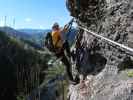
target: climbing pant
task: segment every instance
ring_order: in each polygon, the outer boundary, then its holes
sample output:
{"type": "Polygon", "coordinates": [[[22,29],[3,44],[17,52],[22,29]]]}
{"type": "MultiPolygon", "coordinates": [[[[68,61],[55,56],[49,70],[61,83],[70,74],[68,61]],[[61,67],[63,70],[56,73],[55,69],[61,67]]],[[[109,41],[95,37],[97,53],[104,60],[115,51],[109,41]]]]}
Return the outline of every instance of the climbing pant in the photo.
{"type": "Polygon", "coordinates": [[[66,67],[66,70],[69,80],[73,81],[73,78],[71,70],[71,66],[69,62],[69,61],[65,55],[63,49],[60,53],[56,54],[57,58],[61,58],[61,60],[66,67]]]}
{"type": "Polygon", "coordinates": [[[66,67],[66,70],[69,80],[73,81],[73,78],[71,70],[71,66],[67,58],[65,57],[66,56],[62,57],[61,61],[63,62],[66,67]]]}
{"type": "Polygon", "coordinates": [[[63,45],[63,48],[66,52],[68,57],[70,58],[71,56],[70,47],[68,42],[67,39],[63,45]]]}

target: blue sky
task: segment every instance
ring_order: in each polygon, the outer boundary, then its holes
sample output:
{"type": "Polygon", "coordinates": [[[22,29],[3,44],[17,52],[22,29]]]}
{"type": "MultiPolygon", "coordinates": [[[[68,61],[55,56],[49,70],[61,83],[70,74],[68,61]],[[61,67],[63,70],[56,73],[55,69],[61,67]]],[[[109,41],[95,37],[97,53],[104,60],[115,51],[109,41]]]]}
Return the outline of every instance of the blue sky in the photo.
{"type": "Polygon", "coordinates": [[[0,0],[0,26],[3,26],[4,24],[4,16],[7,16],[7,25],[14,27],[13,24],[13,19],[15,19],[15,28],[32,28],[36,29],[40,28],[43,29],[47,29],[51,28],[51,27],[54,22],[57,22],[62,26],[68,22],[71,18],[69,13],[67,9],[66,8],[65,1],[67,0],[0,0]]]}

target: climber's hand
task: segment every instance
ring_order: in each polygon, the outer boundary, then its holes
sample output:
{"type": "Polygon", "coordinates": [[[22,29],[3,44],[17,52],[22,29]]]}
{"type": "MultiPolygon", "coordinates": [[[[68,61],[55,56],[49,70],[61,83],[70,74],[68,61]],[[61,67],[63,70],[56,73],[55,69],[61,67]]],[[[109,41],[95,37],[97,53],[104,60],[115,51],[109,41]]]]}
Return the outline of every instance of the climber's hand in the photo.
{"type": "Polygon", "coordinates": [[[65,33],[68,32],[69,28],[70,27],[66,24],[63,29],[64,34],[65,33]]]}

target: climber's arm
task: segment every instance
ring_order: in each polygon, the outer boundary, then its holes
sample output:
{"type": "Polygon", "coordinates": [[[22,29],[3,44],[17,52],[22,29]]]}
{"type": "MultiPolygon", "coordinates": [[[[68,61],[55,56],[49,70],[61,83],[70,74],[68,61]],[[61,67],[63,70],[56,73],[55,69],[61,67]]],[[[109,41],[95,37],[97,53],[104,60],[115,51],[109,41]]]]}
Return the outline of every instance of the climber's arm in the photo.
{"type": "Polygon", "coordinates": [[[67,24],[63,27],[63,28],[61,32],[63,33],[67,33],[69,30],[69,28],[67,24]]]}

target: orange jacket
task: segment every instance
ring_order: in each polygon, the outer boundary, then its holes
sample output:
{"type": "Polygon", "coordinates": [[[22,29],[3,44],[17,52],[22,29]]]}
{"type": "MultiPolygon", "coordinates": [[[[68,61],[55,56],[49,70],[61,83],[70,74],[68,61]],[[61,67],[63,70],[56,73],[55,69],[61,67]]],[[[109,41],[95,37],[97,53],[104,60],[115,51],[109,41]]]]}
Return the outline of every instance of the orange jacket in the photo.
{"type": "Polygon", "coordinates": [[[55,48],[62,48],[63,44],[63,42],[61,38],[61,31],[59,30],[55,31],[53,31],[52,34],[52,38],[53,44],[55,48]]]}

